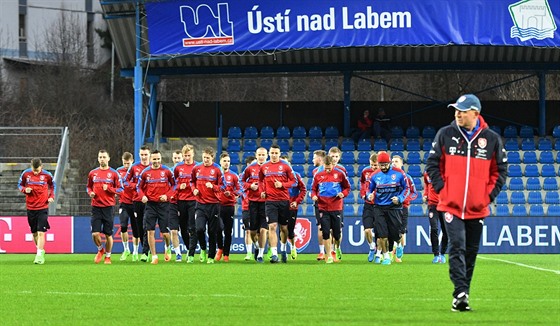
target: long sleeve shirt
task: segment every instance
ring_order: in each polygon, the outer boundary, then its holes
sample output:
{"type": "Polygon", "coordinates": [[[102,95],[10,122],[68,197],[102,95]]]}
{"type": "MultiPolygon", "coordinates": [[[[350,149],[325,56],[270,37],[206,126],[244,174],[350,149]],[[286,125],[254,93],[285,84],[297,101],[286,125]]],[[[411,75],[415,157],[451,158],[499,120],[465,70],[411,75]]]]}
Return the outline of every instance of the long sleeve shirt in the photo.
{"type": "Polygon", "coordinates": [[[124,187],[133,190],[133,202],[140,202],[142,198],[137,191],[138,179],[140,175],[145,168],[149,167],[149,165],[144,165],[140,162],[131,166],[128,171],[123,181],[124,187]]]}
{"type": "Polygon", "coordinates": [[[115,195],[123,191],[120,175],[115,169],[111,168],[103,169],[97,168],[89,172],[87,186],[86,190],[88,194],[95,193],[95,196],[91,200],[91,205],[95,207],[110,207],[115,205],[116,203],[115,195]],[[108,186],[106,190],[102,189],[104,185],[108,186]]]}
{"type": "Polygon", "coordinates": [[[307,190],[305,184],[302,179],[301,175],[297,172],[294,172],[294,173],[297,183],[289,189],[290,197],[290,203],[296,202],[296,206],[294,207],[293,208],[290,204],[290,210],[298,211],[298,206],[302,203],[305,197],[307,190]]]}
{"type": "Polygon", "coordinates": [[[344,171],[335,168],[328,172],[323,169],[314,176],[311,188],[311,198],[317,196],[318,200],[317,202],[319,210],[326,211],[341,211],[343,207],[343,198],[337,197],[338,193],[342,193],[346,198],[351,190],[351,187],[344,171]]]}
{"type": "Polygon", "coordinates": [[[380,206],[393,209],[401,209],[403,203],[409,192],[408,184],[406,180],[406,176],[403,170],[393,167],[391,167],[385,174],[381,169],[374,172],[370,178],[370,183],[368,191],[366,195],[368,196],[375,191],[374,204],[380,206]],[[399,204],[394,204],[391,198],[396,196],[399,200],[399,204]]]}
{"type": "Polygon", "coordinates": [[[143,170],[138,179],[137,193],[141,199],[145,195],[148,199],[148,201],[155,202],[161,202],[160,197],[166,194],[168,202],[174,194],[174,189],[175,181],[173,177],[173,173],[170,168],[162,164],[159,168],[155,169],[151,166],[143,170]]]}
{"type": "Polygon", "coordinates": [[[192,191],[193,190],[191,181],[192,177],[192,170],[198,163],[194,162],[191,164],[186,164],[185,162],[181,162],[176,165],[174,169],[174,176],[176,183],[177,195],[177,199],[183,201],[191,201],[196,199],[192,191]],[[185,189],[181,189],[181,184],[185,184],[185,189]]]}
{"type": "MultiPolygon", "coordinates": [[[[132,204],[132,200],[135,193],[135,190],[129,187],[124,187],[123,191],[119,194],[119,202],[123,204],[132,204]]],[[[117,172],[118,172],[122,182],[126,176],[128,169],[123,166],[117,168],[117,172]]],[[[124,181],[123,184],[124,186],[124,181]]]]}
{"type": "Polygon", "coordinates": [[[216,204],[220,202],[219,195],[223,182],[221,169],[216,163],[206,167],[204,164],[199,164],[192,169],[191,180],[194,189],[196,189],[200,192],[195,197],[197,202],[203,204],[216,204]],[[210,182],[213,187],[209,188],[205,185],[210,182]]]}
{"type": "Polygon", "coordinates": [[[35,175],[32,169],[30,168],[23,171],[18,182],[18,189],[26,195],[26,205],[28,210],[42,210],[48,208],[48,199],[53,198],[54,200],[56,189],[56,185],[50,172],[42,169],[41,172],[35,175]],[[24,189],[28,187],[31,188],[31,192],[27,194],[24,189]]]}
{"type": "Polygon", "coordinates": [[[246,167],[242,174],[240,176],[240,183],[249,201],[258,202],[263,202],[266,200],[261,197],[261,193],[264,191],[262,182],[259,181],[259,176],[261,165],[256,162],[246,167]],[[251,185],[256,182],[257,182],[259,186],[256,190],[251,189],[251,185]]]}
{"type": "Polygon", "coordinates": [[[285,160],[281,160],[273,163],[270,160],[262,165],[259,174],[259,179],[263,184],[263,190],[266,195],[266,201],[289,201],[290,197],[289,190],[296,182],[291,166],[285,160]],[[276,188],[275,183],[277,181],[281,182],[282,186],[280,188],[276,188]]]}
{"type": "Polygon", "coordinates": [[[223,206],[234,206],[237,202],[237,198],[239,197],[240,193],[239,177],[236,173],[229,171],[224,172],[223,179],[222,192],[220,192],[220,204],[223,206]],[[226,196],[225,192],[229,192],[229,196],[226,196]]]}

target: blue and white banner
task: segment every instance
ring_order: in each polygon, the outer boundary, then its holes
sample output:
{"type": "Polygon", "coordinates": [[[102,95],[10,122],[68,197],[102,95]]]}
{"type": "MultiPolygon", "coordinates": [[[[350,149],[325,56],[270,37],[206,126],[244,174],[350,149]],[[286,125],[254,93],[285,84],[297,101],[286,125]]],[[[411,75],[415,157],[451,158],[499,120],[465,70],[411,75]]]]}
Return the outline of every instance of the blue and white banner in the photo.
{"type": "Polygon", "coordinates": [[[560,24],[560,0],[374,0],[255,0],[251,1],[231,0],[163,0],[146,2],[150,54],[155,55],[164,55],[256,51],[342,47],[426,45],[505,45],[551,47],[560,47],[560,37],[556,26],[560,24]]]}

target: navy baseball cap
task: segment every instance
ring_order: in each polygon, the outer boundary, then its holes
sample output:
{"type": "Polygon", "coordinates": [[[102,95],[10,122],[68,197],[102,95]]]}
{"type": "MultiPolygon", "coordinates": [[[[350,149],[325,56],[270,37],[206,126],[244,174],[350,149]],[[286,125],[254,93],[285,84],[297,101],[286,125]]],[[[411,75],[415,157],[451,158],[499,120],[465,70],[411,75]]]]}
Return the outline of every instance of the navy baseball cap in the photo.
{"type": "Polygon", "coordinates": [[[476,96],[472,94],[464,94],[466,95],[462,95],[459,99],[457,99],[456,103],[449,104],[448,107],[453,107],[458,110],[463,111],[475,110],[479,112],[481,112],[481,105],[480,101],[477,96],[476,96]]]}

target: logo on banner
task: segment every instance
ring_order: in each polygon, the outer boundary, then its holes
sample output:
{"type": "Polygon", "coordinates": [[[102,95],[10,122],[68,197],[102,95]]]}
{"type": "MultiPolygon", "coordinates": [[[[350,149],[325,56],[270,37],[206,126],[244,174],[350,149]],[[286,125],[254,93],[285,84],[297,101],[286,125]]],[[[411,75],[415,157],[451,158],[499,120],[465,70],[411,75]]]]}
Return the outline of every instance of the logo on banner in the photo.
{"type": "MultiPolygon", "coordinates": [[[[32,234],[27,221],[27,217],[23,216],[9,216],[5,217],[0,217],[0,253],[35,253],[37,249],[34,242],[32,234]]],[[[51,227],[49,231],[45,233],[45,249],[50,253],[72,253],[72,229],[73,225],[71,216],[49,216],[49,223],[51,227]]]]}
{"type": "Polygon", "coordinates": [[[510,33],[510,38],[518,38],[522,41],[527,41],[531,39],[535,39],[542,40],[546,38],[554,38],[554,32],[556,31],[557,27],[549,5],[547,0],[523,0],[510,5],[508,6],[514,24],[511,28],[510,33]]]}
{"type": "Polygon", "coordinates": [[[294,229],[294,242],[298,253],[303,252],[309,244],[311,239],[312,231],[311,227],[311,223],[308,219],[298,218],[294,229]]]}
{"type": "Polygon", "coordinates": [[[188,5],[180,6],[180,10],[181,22],[183,23],[184,31],[187,37],[182,39],[182,47],[229,45],[234,44],[233,28],[233,24],[230,20],[229,8],[227,3],[218,3],[216,8],[212,8],[206,4],[202,4],[194,8],[188,5]]]}

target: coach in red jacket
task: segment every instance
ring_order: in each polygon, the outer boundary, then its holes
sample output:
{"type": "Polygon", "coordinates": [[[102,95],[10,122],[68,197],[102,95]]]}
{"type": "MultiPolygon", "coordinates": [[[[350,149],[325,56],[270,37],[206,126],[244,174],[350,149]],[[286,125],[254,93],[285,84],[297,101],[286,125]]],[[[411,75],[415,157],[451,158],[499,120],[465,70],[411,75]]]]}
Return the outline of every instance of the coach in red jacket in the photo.
{"type": "Polygon", "coordinates": [[[450,249],[449,255],[450,277],[454,285],[452,311],[470,311],[469,300],[470,286],[483,228],[484,218],[489,215],[488,205],[496,198],[506,181],[507,173],[507,160],[501,137],[490,129],[480,114],[481,106],[479,99],[474,95],[468,94],[460,97],[457,102],[449,105],[455,109],[455,121],[439,130],[435,137],[433,146],[428,157],[426,170],[432,181],[433,189],[440,195],[437,210],[444,212],[445,224],[448,233],[450,249]]]}

